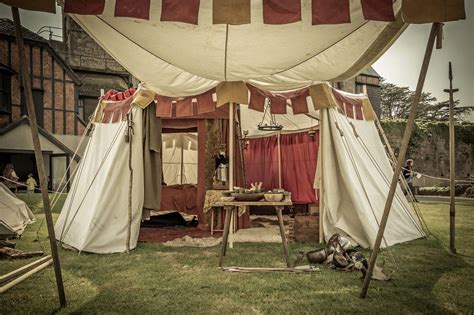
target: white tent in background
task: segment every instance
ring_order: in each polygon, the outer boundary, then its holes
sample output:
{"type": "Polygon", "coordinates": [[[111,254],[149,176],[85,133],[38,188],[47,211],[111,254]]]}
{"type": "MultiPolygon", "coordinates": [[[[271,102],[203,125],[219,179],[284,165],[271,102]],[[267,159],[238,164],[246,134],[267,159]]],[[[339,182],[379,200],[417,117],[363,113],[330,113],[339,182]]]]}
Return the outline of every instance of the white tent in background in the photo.
{"type": "Polygon", "coordinates": [[[191,133],[166,133],[162,135],[162,157],[164,182],[168,185],[179,184],[197,184],[197,171],[198,147],[197,134],[191,133]]]}
{"type": "Polygon", "coordinates": [[[19,199],[2,183],[0,183],[0,221],[2,221],[10,227],[16,234],[21,235],[28,224],[33,223],[35,218],[33,214],[25,202],[19,199]]]}

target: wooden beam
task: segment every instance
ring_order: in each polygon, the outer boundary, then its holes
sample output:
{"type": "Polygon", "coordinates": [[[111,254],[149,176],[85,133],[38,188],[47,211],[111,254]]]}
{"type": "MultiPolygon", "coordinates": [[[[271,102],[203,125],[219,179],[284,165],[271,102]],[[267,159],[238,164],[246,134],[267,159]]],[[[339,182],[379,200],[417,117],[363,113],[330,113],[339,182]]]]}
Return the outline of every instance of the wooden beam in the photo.
{"type": "Polygon", "coordinates": [[[19,11],[17,7],[12,7],[12,14],[14,22],[20,62],[21,76],[23,84],[26,101],[26,105],[30,124],[35,155],[36,162],[42,195],[44,212],[47,225],[52,257],[53,257],[54,268],[58,293],[61,307],[66,306],[66,300],[63,283],[57,246],[54,229],[54,225],[52,217],[48,193],[48,184],[45,172],[45,167],[40,143],[36,116],[31,87],[31,83],[27,66],[27,61],[22,33],[19,11]]]}
{"type": "Polygon", "coordinates": [[[52,261],[53,260],[49,259],[48,260],[37,266],[33,269],[13,280],[5,285],[0,287],[0,294],[4,293],[5,292],[9,289],[25,280],[34,274],[44,269],[50,265],[51,265],[52,261]]]}
{"type": "Polygon", "coordinates": [[[387,223],[398,181],[405,159],[417,112],[418,105],[422,92],[427,73],[428,68],[440,24],[435,22],[432,26],[427,45],[416,88],[414,97],[412,102],[409,116],[404,133],[401,145],[397,162],[391,182],[390,187],[384,209],[374,246],[369,261],[369,267],[366,274],[360,295],[361,299],[366,297],[368,289],[376,262],[384,232],[387,223]]]}
{"type": "Polygon", "coordinates": [[[28,271],[50,259],[51,259],[51,255],[48,255],[32,262],[32,263],[28,264],[10,272],[1,276],[0,277],[0,283],[3,283],[8,281],[28,271]]]}

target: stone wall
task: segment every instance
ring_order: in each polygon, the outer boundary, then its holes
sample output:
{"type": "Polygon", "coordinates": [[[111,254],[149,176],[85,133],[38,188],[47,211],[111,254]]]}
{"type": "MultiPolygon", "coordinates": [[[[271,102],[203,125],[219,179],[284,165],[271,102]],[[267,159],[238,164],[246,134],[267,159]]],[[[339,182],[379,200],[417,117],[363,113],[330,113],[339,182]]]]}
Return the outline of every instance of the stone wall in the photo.
{"type": "MultiPolygon", "coordinates": [[[[414,159],[414,167],[415,171],[437,177],[449,178],[449,128],[447,123],[439,122],[417,122],[407,153],[407,158],[414,159]]],[[[456,178],[465,179],[470,176],[474,176],[474,123],[463,123],[456,125],[455,129],[456,155],[456,178]]],[[[398,154],[406,122],[398,120],[399,121],[383,121],[382,125],[392,148],[398,154]]],[[[435,180],[424,177],[416,181],[414,185],[423,186],[448,185],[448,181],[435,180]]]]}

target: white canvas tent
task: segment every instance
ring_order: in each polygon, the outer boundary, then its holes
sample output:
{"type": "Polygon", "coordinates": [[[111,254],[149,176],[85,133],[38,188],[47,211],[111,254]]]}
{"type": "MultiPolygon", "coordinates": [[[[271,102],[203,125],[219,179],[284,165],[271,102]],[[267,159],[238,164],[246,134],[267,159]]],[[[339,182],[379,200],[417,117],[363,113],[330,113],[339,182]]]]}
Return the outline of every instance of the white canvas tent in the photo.
{"type": "Polygon", "coordinates": [[[2,183],[0,183],[0,220],[9,226],[16,234],[21,235],[28,224],[33,223],[35,218],[33,214],[25,202],[19,199],[2,183]]]}
{"type": "Polygon", "coordinates": [[[71,188],[55,226],[56,237],[64,244],[80,251],[99,253],[123,252],[136,247],[144,199],[142,129],[142,108],[131,108],[134,126],[134,132],[129,142],[125,142],[124,138],[128,131],[128,123],[125,119],[115,123],[95,123],[93,135],[89,141],[71,188]],[[133,169],[132,180],[132,186],[130,180],[129,166],[133,169]],[[129,209],[129,196],[132,196],[129,209]],[[132,191],[128,192],[131,185],[132,191]]]}

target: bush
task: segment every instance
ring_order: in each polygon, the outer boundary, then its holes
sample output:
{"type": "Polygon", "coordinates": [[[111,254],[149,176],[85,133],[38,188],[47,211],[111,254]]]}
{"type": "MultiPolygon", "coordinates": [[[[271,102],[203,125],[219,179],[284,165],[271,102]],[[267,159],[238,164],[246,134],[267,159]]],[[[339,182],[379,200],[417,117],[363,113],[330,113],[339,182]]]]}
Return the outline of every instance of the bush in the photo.
{"type": "MultiPolygon", "coordinates": [[[[418,190],[418,194],[421,195],[426,195],[445,196],[449,196],[450,194],[450,188],[449,186],[447,187],[419,187],[418,190]]],[[[468,189],[470,194],[474,195],[474,190],[472,186],[468,184],[458,184],[460,185],[455,185],[455,196],[466,196],[468,189]]]]}
{"type": "Polygon", "coordinates": [[[464,196],[465,197],[474,198],[474,188],[473,186],[469,186],[471,187],[468,187],[464,193],[463,197],[464,196]]]}

